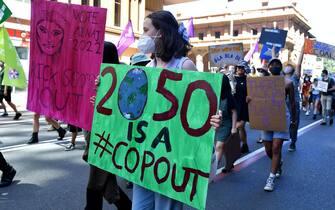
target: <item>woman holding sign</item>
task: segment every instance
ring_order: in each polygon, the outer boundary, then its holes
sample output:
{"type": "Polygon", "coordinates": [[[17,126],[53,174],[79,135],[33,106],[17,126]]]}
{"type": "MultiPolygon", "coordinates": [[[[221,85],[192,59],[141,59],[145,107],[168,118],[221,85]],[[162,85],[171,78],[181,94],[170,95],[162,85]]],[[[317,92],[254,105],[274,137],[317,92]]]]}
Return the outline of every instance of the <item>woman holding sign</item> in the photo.
{"type": "MultiPolygon", "coordinates": [[[[185,57],[191,48],[186,30],[186,29],[183,25],[179,26],[174,16],[169,11],[157,11],[147,16],[144,21],[143,28],[144,33],[139,40],[138,47],[141,52],[145,54],[153,54],[154,59],[147,65],[151,67],[160,67],[174,69],[184,69],[196,71],[196,67],[192,61],[189,58],[185,57]]],[[[132,209],[135,210],[178,210],[183,208],[183,204],[177,201],[134,184],[133,195],[133,205],[132,209]]],[[[220,118],[217,114],[211,117],[211,125],[214,127],[218,127],[220,122],[220,118]]]]}
{"type": "MultiPolygon", "coordinates": [[[[287,130],[283,132],[269,131],[262,131],[261,135],[267,156],[271,159],[271,167],[270,174],[267,180],[265,185],[264,190],[270,192],[274,190],[274,181],[277,176],[278,179],[281,175],[282,170],[281,168],[282,164],[281,159],[283,141],[290,140],[289,127],[296,127],[296,106],[294,90],[293,82],[289,78],[285,78],[285,92],[285,96],[288,100],[289,106],[285,103],[286,111],[287,130]],[[292,116],[291,118],[290,113],[292,116]]],[[[275,58],[271,60],[268,66],[270,72],[272,76],[281,76],[283,67],[280,60],[275,58]]],[[[252,99],[248,97],[249,103],[252,99]]]]}

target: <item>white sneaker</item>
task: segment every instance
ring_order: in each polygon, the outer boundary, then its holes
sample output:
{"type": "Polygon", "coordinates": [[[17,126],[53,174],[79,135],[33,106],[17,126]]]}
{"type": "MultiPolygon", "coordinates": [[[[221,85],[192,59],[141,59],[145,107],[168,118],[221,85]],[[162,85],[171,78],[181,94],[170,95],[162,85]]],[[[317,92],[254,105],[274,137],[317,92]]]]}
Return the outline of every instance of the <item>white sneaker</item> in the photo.
{"type": "Polygon", "coordinates": [[[265,191],[272,192],[274,189],[274,183],[275,177],[268,177],[266,184],[264,188],[265,191]]]}
{"type": "Polygon", "coordinates": [[[309,116],[310,112],[308,110],[305,115],[308,116],[309,116]]]}
{"type": "Polygon", "coordinates": [[[75,145],[71,143],[71,144],[68,145],[65,149],[65,151],[70,151],[75,149],[75,145]]]}

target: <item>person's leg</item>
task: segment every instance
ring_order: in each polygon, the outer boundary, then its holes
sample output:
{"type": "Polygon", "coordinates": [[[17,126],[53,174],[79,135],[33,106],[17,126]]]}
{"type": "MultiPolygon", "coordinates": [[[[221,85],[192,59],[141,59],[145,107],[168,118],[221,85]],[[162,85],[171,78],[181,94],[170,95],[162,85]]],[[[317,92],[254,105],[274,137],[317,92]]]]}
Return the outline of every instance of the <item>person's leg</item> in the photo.
{"type": "Polygon", "coordinates": [[[2,171],[2,175],[0,184],[0,188],[3,187],[9,186],[12,182],[16,174],[16,170],[9,164],[7,162],[4,157],[2,153],[0,151],[0,171],[2,171]]]}
{"type": "Polygon", "coordinates": [[[272,160],[273,155],[272,150],[272,141],[263,141],[263,146],[264,144],[265,151],[268,157],[272,160]]]}
{"type": "Polygon", "coordinates": [[[69,126],[68,124],[71,134],[71,143],[65,148],[65,152],[66,151],[74,150],[75,148],[75,143],[78,132],[78,128],[75,126],[69,124],[69,126]]]}
{"type": "Polygon", "coordinates": [[[45,116],[46,121],[50,123],[51,125],[55,127],[58,133],[59,137],[56,139],[61,140],[64,138],[64,137],[66,133],[66,130],[61,127],[59,123],[55,120],[49,117],[45,116]]]}
{"type": "Polygon", "coordinates": [[[38,143],[36,142],[40,141],[38,139],[38,134],[40,125],[39,121],[40,115],[36,113],[34,113],[33,118],[33,130],[32,137],[29,139],[28,144],[38,143]]]}
{"type": "Polygon", "coordinates": [[[132,203],[131,201],[121,188],[119,186],[120,199],[116,201],[114,202],[116,203],[114,203],[118,210],[131,210],[132,208],[132,203]]]}
{"type": "Polygon", "coordinates": [[[275,174],[279,168],[281,160],[281,156],[282,150],[283,140],[281,139],[273,139],[272,152],[272,158],[271,169],[271,173],[275,174]]]}
{"type": "Polygon", "coordinates": [[[86,203],[85,210],[102,210],[103,206],[103,196],[102,191],[98,190],[94,190],[94,189],[87,188],[86,191],[86,203]]]}
{"type": "Polygon", "coordinates": [[[332,104],[332,96],[327,96],[327,111],[329,118],[329,124],[332,125],[333,123],[333,119],[332,104]]]}
{"type": "Polygon", "coordinates": [[[144,188],[138,185],[134,184],[133,189],[132,209],[133,210],[154,210],[155,208],[155,199],[154,192],[144,188]]]}
{"type": "Polygon", "coordinates": [[[7,112],[5,102],[4,104],[3,100],[0,100],[1,102],[0,101],[1,107],[4,111],[2,115],[3,116],[8,116],[8,113],[7,112]]]}
{"type": "Polygon", "coordinates": [[[248,153],[249,151],[248,145],[247,142],[247,134],[245,128],[245,122],[243,121],[242,120],[241,125],[238,129],[240,138],[242,142],[241,153],[248,153]]]}
{"type": "Polygon", "coordinates": [[[154,193],[155,199],[155,206],[154,210],[182,210],[183,208],[183,203],[180,202],[165,196],[158,193],[154,193]]]}
{"type": "Polygon", "coordinates": [[[327,106],[326,108],[326,96],[322,95],[321,96],[322,113],[322,117],[323,119],[322,124],[325,125],[326,123],[326,119],[327,115],[326,110],[327,106]]]}
{"type": "Polygon", "coordinates": [[[218,164],[220,164],[223,154],[224,146],[224,142],[218,141],[216,143],[215,151],[216,151],[215,155],[216,153],[216,158],[218,162],[218,164]]]}
{"type": "MultiPolygon", "coordinates": [[[[298,132],[300,121],[300,110],[298,106],[297,108],[298,103],[296,103],[296,116],[295,123],[296,121],[296,126],[293,127],[289,126],[290,135],[291,143],[289,147],[289,151],[292,152],[296,150],[296,144],[298,136],[298,132]]],[[[288,123],[290,123],[289,120],[288,123]]],[[[291,120],[292,122],[292,119],[291,120]]]]}

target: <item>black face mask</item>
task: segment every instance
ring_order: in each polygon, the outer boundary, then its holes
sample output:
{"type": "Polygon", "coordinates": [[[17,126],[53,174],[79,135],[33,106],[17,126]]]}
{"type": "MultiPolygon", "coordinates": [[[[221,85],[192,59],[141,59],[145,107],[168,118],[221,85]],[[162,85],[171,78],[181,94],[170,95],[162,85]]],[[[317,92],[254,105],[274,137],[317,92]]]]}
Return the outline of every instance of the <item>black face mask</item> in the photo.
{"type": "Polygon", "coordinates": [[[280,74],[282,70],[280,67],[272,67],[269,69],[272,75],[280,75],[280,74]]]}

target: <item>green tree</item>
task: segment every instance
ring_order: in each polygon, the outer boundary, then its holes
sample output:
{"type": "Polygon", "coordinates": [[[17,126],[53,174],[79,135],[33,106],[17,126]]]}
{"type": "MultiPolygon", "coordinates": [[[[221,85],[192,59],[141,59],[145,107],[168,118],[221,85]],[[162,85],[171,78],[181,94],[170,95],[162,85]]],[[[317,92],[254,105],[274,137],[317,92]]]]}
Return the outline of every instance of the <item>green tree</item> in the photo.
{"type": "Polygon", "coordinates": [[[334,72],[335,74],[335,60],[329,59],[324,58],[324,68],[331,72],[334,72]]]}

